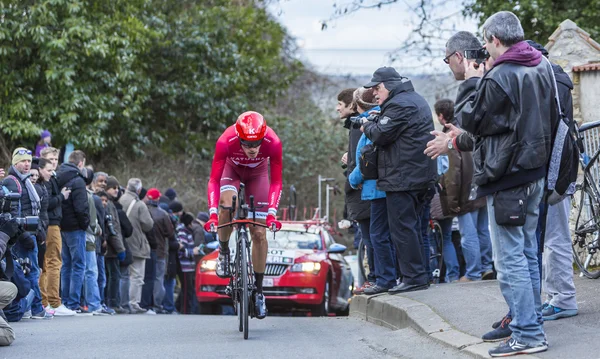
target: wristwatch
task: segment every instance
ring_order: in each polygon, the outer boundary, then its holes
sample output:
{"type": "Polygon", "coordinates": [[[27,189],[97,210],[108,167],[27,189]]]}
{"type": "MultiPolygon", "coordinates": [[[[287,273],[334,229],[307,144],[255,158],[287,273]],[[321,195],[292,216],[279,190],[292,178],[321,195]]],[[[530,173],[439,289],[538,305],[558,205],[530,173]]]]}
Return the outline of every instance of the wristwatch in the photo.
{"type": "Polygon", "coordinates": [[[449,150],[453,150],[453,148],[454,150],[453,139],[449,139],[447,143],[447,145],[449,150]]]}

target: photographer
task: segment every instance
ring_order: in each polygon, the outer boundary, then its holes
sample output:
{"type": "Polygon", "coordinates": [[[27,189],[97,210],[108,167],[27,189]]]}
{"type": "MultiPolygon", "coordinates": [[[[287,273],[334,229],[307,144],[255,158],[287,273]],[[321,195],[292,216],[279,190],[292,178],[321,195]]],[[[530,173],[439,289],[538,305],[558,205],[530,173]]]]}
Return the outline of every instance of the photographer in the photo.
{"type": "MultiPolygon", "coordinates": [[[[541,352],[548,348],[542,324],[539,269],[538,264],[536,231],[548,160],[551,150],[551,128],[558,120],[551,66],[542,59],[542,54],[524,41],[524,31],[518,18],[512,12],[502,11],[490,16],[482,27],[484,37],[493,67],[485,74],[484,67],[471,63],[465,63],[465,81],[459,88],[456,108],[459,121],[466,132],[460,133],[455,127],[449,133],[453,146],[462,151],[473,151],[475,170],[473,180],[478,197],[487,197],[487,202],[494,259],[501,290],[513,315],[513,319],[509,326],[512,331],[511,338],[488,352],[492,357],[541,352]]],[[[437,150],[428,147],[427,151],[433,155],[437,154],[437,150]]]]}
{"type": "MultiPolygon", "coordinates": [[[[365,288],[375,284],[375,270],[376,264],[374,260],[373,249],[370,239],[370,202],[361,200],[361,191],[352,188],[347,178],[345,184],[345,206],[347,213],[347,219],[351,221],[356,221],[359,225],[362,239],[367,248],[367,259],[370,270],[365,282],[362,286],[354,290],[354,294],[362,294],[365,288]]],[[[343,156],[341,160],[346,176],[352,172],[357,165],[356,156],[356,148],[359,140],[362,134],[360,130],[360,122],[356,123],[352,122],[351,118],[359,115],[353,107],[353,95],[356,88],[350,88],[342,91],[338,94],[338,101],[336,110],[344,121],[344,127],[349,130],[348,145],[348,150],[343,156]]]]}
{"type": "Polygon", "coordinates": [[[422,239],[420,214],[429,194],[429,190],[437,178],[437,170],[435,161],[431,161],[423,152],[426,144],[432,137],[429,133],[434,129],[430,107],[422,96],[415,92],[413,85],[408,79],[401,77],[395,69],[390,67],[383,67],[376,70],[371,81],[363,87],[373,88],[377,101],[381,108],[381,113],[377,121],[363,120],[363,132],[377,148],[377,164],[378,172],[377,189],[386,192],[387,213],[391,237],[396,247],[402,279],[402,283],[390,289],[389,293],[395,293],[426,289],[429,285],[429,279],[422,250],[422,239]]]}
{"type": "MultiPolygon", "coordinates": [[[[19,193],[21,196],[18,201],[14,201],[11,205],[11,215],[14,217],[38,216],[41,208],[41,203],[40,198],[33,184],[29,179],[32,160],[32,155],[30,150],[21,147],[14,150],[9,175],[2,181],[2,185],[11,193],[19,193]]],[[[33,319],[48,319],[53,318],[51,314],[47,313],[42,305],[42,300],[39,286],[40,268],[38,264],[38,247],[34,233],[24,232],[20,235],[13,249],[13,253],[19,258],[28,258],[31,263],[31,270],[27,277],[35,294],[31,309],[33,319]]]]}

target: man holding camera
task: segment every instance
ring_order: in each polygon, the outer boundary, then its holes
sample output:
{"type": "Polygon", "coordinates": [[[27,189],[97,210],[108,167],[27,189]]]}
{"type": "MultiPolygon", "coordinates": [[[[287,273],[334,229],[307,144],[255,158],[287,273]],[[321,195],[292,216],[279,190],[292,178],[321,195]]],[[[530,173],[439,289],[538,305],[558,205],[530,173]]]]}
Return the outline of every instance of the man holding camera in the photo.
{"type": "Polygon", "coordinates": [[[423,257],[420,215],[430,188],[437,180],[437,169],[436,162],[431,160],[423,153],[427,142],[432,138],[433,123],[430,107],[423,97],[415,91],[411,81],[399,75],[393,67],[383,67],[376,70],[371,81],[363,87],[374,88],[374,93],[381,110],[380,116],[374,121],[363,120],[363,132],[377,148],[378,173],[377,188],[386,192],[388,217],[391,237],[396,247],[402,279],[400,284],[390,289],[390,293],[396,293],[427,289],[429,285],[429,278],[424,262],[429,259],[423,257]]]}
{"type": "MultiPolygon", "coordinates": [[[[493,251],[500,289],[514,317],[509,326],[512,331],[511,338],[488,352],[493,357],[535,353],[547,350],[548,345],[544,333],[542,320],[536,232],[539,213],[539,204],[542,198],[547,165],[551,150],[551,127],[558,119],[551,68],[539,52],[524,41],[524,32],[519,20],[512,12],[503,11],[490,16],[483,25],[483,34],[493,67],[485,74],[484,67],[472,62],[465,64],[465,82],[460,86],[457,101],[457,114],[465,132],[453,128],[449,133],[448,147],[464,151],[473,151],[475,171],[473,180],[478,197],[487,197],[487,202],[493,251]]],[[[433,142],[425,152],[433,156],[439,153],[433,142]]]]}
{"type": "MultiPolygon", "coordinates": [[[[11,215],[15,217],[38,216],[41,206],[40,198],[30,179],[29,180],[32,158],[32,152],[25,148],[21,147],[14,150],[9,174],[2,182],[2,186],[6,188],[10,193],[18,193],[22,196],[11,204],[11,215]]],[[[39,286],[40,268],[38,262],[38,249],[35,236],[30,232],[23,232],[19,237],[12,251],[19,258],[28,258],[31,264],[31,269],[26,277],[29,281],[35,294],[31,308],[32,314],[31,319],[48,319],[53,318],[51,314],[47,313],[42,305],[42,300],[39,286]]]]}

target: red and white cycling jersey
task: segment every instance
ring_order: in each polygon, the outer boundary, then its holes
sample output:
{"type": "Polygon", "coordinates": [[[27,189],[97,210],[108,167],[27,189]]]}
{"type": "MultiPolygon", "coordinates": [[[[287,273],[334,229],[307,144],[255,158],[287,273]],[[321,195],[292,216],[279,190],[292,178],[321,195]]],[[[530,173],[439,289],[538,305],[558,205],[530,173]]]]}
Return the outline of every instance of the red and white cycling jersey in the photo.
{"type": "MultiPolygon", "coordinates": [[[[276,215],[282,191],[282,145],[280,140],[273,130],[268,126],[256,158],[248,158],[242,148],[234,126],[229,126],[217,141],[208,186],[208,204],[210,213],[217,213],[221,191],[231,189],[225,183],[231,183],[232,178],[223,178],[225,168],[228,167],[227,174],[239,175],[239,179],[258,182],[253,184],[246,183],[248,190],[253,189],[266,190],[267,183],[262,183],[259,178],[264,176],[252,176],[261,172],[268,171],[267,163],[270,167],[270,183],[268,190],[268,214],[276,215]],[[231,181],[225,182],[221,179],[231,181]]],[[[247,195],[254,195],[257,200],[262,197],[261,193],[252,193],[247,190],[247,195]]]]}

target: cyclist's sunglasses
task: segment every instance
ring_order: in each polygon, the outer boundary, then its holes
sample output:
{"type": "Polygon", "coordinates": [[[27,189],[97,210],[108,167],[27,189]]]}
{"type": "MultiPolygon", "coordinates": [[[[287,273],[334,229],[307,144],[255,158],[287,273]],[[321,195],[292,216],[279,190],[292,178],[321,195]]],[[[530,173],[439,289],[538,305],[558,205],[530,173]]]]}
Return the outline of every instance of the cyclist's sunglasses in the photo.
{"type": "Polygon", "coordinates": [[[23,155],[27,154],[28,155],[32,155],[32,151],[31,150],[21,149],[23,150],[18,150],[17,153],[19,155],[23,155]]]}
{"type": "Polygon", "coordinates": [[[256,148],[260,146],[262,142],[262,138],[261,140],[255,141],[248,141],[240,140],[241,144],[242,147],[249,148],[256,148]]]}

